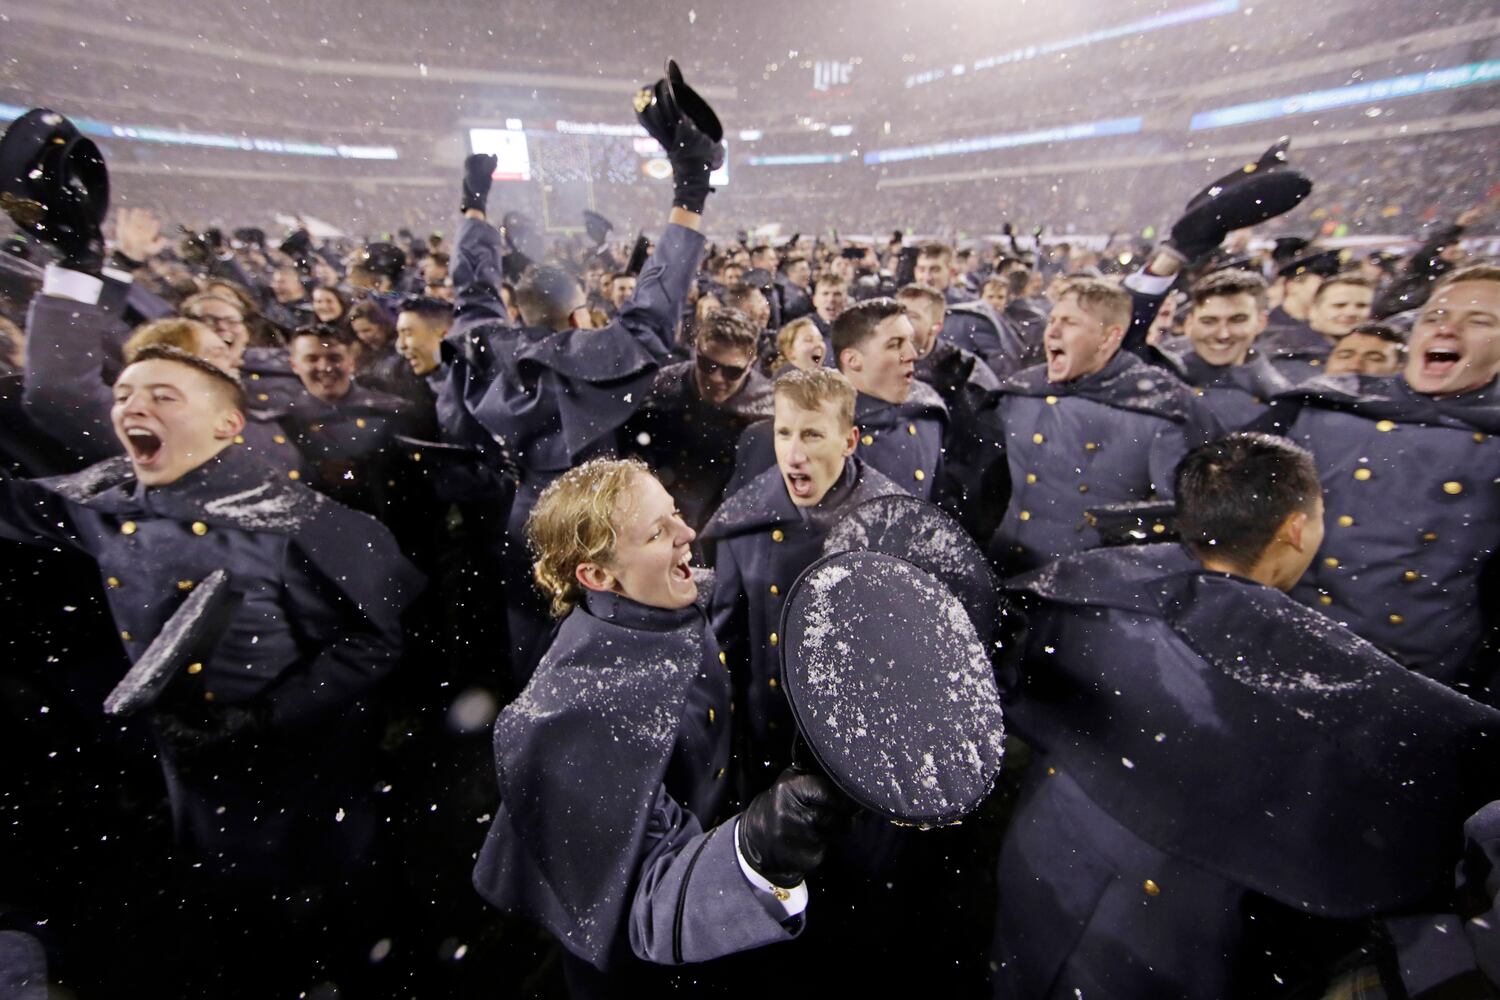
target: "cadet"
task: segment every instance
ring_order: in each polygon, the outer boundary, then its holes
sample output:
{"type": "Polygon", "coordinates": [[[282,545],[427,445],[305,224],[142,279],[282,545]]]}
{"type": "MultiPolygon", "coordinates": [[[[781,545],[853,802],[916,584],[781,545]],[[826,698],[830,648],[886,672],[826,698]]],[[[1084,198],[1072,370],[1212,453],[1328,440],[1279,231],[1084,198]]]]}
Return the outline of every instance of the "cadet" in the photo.
{"type": "MultiPolygon", "coordinates": [[[[736,815],[731,810],[731,679],[704,610],[709,600],[690,565],[693,531],[678,514],[672,497],[639,461],[597,459],[562,474],[539,497],[528,522],[537,579],[562,623],[524,692],[495,723],[495,758],[502,800],[473,873],[476,890],[497,907],[527,916],[550,931],[566,949],[564,968],[573,996],[632,996],[673,982],[643,966],[694,963],[791,939],[800,933],[810,896],[803,879],[819,866],[832,825],[847,811],[826,778],[787,770],[736,815]]],[[[702,985],[705,970],[696,967],[678,986],[702,985]]]]}
{"type": "Polygon", "coordinates": [[[736,441],[749,424],[772,416],[772,384],[755,363],[759,332],[750,318],[734,309],[721,308],[712,310],[698,326],[692,359],[661,368],[643,408],[625,428],[625,447],[643,456],[678,502],[683,518],[695,531],[701,529],[721,501],[734,470],[736,441]]]}
{"type": "Polygon", "coordinates": [[[1385,324],[1374,322],[1365,322],[1357,325],[1335,345],[1328,358],[1326,370],[1327,375],[1359,374],[1364,375],[1395,375],[1403,369],[1406,358],[1406,336],[1398,330],[1385,324]]]}
{"type": "Polygon", "coordinates": [[[1483,666],[1478,644],[1496,605],[1483,599],[1482,582],[1500,544],[1500,404],[1495,373],[1500,362],[1500,268],[1481,265],[1457,271],[1436,286],[1414,325],[1404,372],[1396,378],[1350,375],[1314,380],[1279,397],[1264,421],[1311,451],[1317,459],[1331,524],[1321,555],[1293,596],[1333,617],[1407,666],[1489,701],[1494,665],[1483,666]]]}
{"type": "Polygon", "coordinates": [[[703,540],[716,546],[713,624],[735,676],[738,696],[748,733],[744,785],[750,793],[762,789],[790,762],[793,731],[790,713],[779,687],[778,633],[785,594],[801,571],[821,554],[822,539],[844,509],[867,499],[899,492],[901,488],[854,456],[860,435],[854,421],[856,391],[842,373],[820,369],[784,371],[775,382],[773,436],[776,464],[730,495],[705,528],[703,540]]]}
{"type": "Polygon", "coordinates": [[[943,339],[980,357],[1000,379],[1019,370],[1026,349],[1020,331],[987,303],[955,285],[951,248],[941,244],[927,244],[921,248],[914,266],[915,283],[932,288],[943,295],[948,306],[942,333],[943,339]]]}
{"type": "Polygon", "coordinates": [[[1452,883],[1466,817],[1500,791],[1500,714],[1401,668],[1364,641],[1285,595],[1318,553],[1324,511],[1313,457],[1282,439],[1239,433],[1190,452],[1176,471],[1178,523],[1185,542],[1078,553],[1010,583],[1030,617],[1020,687],[1006,702],[1007,723],[1038,750],[999,858],[994,996],[1021,1000],[1102,996],[1123,999],[1269,996],[1275,983],[1316,997],[1334,963],[1367,942],[1390,969],[1388,936],[1371,934],[1368,918],[1458,906],[1452,883]]]}

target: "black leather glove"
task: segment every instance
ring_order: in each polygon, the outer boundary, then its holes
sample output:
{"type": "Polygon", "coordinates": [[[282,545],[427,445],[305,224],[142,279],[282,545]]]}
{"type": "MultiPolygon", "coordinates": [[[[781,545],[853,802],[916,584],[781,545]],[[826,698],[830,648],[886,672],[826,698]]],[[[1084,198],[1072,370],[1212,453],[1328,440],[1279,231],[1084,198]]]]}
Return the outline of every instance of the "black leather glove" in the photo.
{"type": "Polygon", "coordinates": [[[472,154],[466,158],[461,211],[475,210],[487,212],[487,200],[498,161],[498,157],[492,154],[472,154]]]}
{"type": "Polygon", "coordinates": [[[261,711],[249,706],[234,706],[218,708],[206,704],[200,709],[173,708],[159,711],[153,715],[154,727],[161,740],[181,752],[191,752],[219,746],[242,737],[252,737],[264,731],[265,725],[261,711]]]}
{"type": "Polygon", "coordinates": [[[772,884],[785,888],[795,887],[822,864],[828,837],[836,825],[849,814],[850,805],[827,778],[790,768],[781,773],[770,788],[756,796],[741,814],[738,825],[739,850],[751,867],[772,884]]]}
{"type": "Polygon", "coordinates": [[[708,196],[712,191],[709,180],[713,167],[713,150],[721,149],[699,133],[696,142],[668,151],[674,174],[673,206],[697,213],[702,214],[708,196]],[[697,147],[707,144],[708,151],[701,150],[697,147]]]}
{"type": "Polygon", "coordinates": [[[975,368],[978,356],[968,355],[951,344],[938,343],[934,349],[940,353],[935,359],[932,369],[933,377],[933,386],[946,403],[953,400],[967,383],[975,368]]]}

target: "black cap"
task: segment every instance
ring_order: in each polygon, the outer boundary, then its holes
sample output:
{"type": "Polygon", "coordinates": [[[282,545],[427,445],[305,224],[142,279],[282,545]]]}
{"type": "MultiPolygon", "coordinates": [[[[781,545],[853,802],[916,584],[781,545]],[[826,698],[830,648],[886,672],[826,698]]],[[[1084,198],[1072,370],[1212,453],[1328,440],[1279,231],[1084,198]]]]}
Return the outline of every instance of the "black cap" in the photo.
{"type": "Polygon", "coordinates": [[[638,91],[635,100],[636,117],[643,128],[667,150],[677,146],[687,147],[705,139],[714,146],[710,168],[717,169],[723,165],[723,126],[709,104],[692,88],[685,83],[681,70],[674,60],[668,59],[664,76],[653,84],[638,91]]]}
{"type": "Polygon", "coordinates": [[[825,556],[808,568],[790,589],[781,619],[782,683],[802,738],[820,768],[854,801],[871,812],[902,823],[927,826],[957,822],[986,799],[1001,768],[1004,718],[990,657],[961,602],[936,578],[902,559],[880,553],[852,551],[825,556]]]}
{"type": "Polygon", "coordinates": [[[586,233],[595,245],[604,243],[610,233],[614,228],[613,224],[606,218],[596,212],[585,209],[583,213],[583,220],[586,233]]]}
{"type": "Polygon", "coordinates": [[[394,283],[406,268],[407,256],[405,251],[393,243],[381,241],[367,244],[361,252],[359,262],[374,273],[388,276],[394,283]]]}
{"type": "Polygon", "coordinates": [[[1342,269],[1342,258],[1339,251],[1331,250],[1313,253],[1290,260],[1278,268],[1278,277],[1288,278],[1300,276],[1304,274],[1314,274],[1324,277],[1330,277],[1339,273],[1342,269]]]}

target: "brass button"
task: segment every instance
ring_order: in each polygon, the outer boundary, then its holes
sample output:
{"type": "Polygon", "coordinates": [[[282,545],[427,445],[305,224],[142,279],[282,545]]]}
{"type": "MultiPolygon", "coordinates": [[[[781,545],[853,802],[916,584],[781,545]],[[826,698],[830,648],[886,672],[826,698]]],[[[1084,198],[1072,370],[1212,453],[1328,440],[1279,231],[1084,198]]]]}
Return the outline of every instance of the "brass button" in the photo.
{"type": "Polygon", "coordinates": [[[771,632],[769,638],[770,646],[777,646],[779,643],[779,637],[777,633],[771,632]]]}
{"type": "Polygon", "coordinates": [[[1199,397],[1203,397],[1205,394],[1204,390],[1200,388],[1195,388],[1194,391],[1195,396],[1199,397]]]}
{"type": "Polygon", "coordinates": [[[1322,363],[1322,359],[1318,359],[1310,359],[1309,362],[1310,366],[1315,367],[1320,367],[1322,363]]]}
{"type": "Polygon", "coordinates": [[[1337,518],[1338,525],[1342,527],[1349,527],[1354,524],[1354,520],[1352,516],[1347,515],[1343,515],[1337,518]]]}
{"type": "Polygon", "coordinates": [[[215,694],[211,691],[206,691],[203,696],[205,701],[211,702],[215,700],[215,694]]]}
{"type": "Polygon", "coordinates": [[[191,530],[193,534],[200,537],[204,535],[208,532],[208,527],[205,522],[196,521],[191,524],[191,530]]]}
{"type": "Polygon", "coordinates": [[[1339,560],[1335,557],[1330,556],[1324,559],[1324,564],[1330,568],[1338,568],[1340,564],[1339,560]]]}
{"type": "Polygon", "coordinates": [[[1376,423],[1376,429],[1381,432],[1391,432],[1396,426],[1394,422],[1389,420],[1381,420],[1376,423]]]}
{"type": "Polygon", "coordinates": [[[1393,613],[1388,616],[1388,621],[1393,625],[1399,625],[1404,623],[1404,616],[1397,613],[1393,613]]]}
{"type": "Polygon", "coordinates": [[[725,651],[720,651],[718,655],[718,659],[721,665],[727,665],[727,657],[725,651]]]}
{"type": "Polygon", "coordinates": [[[1354,471],[1353,476],[1357,481],[1368,481],[1373,475],[1371,470],[1367,468],[1359,468],[1354,471]]]}
{"type": "Polygon", "coordinates": [[[301,480],[300,471],[294,469],[288,472],[288,478],[294,481],[301,480]]]}
{"type": "Polygon", "coordinates": [[[286,444],[287,440],[285,436],[278,434],[273,437],[273,442],[279,445],[286,444]]]}
{"type": "Polygon", "coordinates": [[[1078,487],[1078,491],[1080,494],[1089,492],[1089,488],[1087,484],[1080,484],[1078,487]]]}
{"type": "Polygon", "coordinates": [[[1403,580],[1406,582],[1414,582],[1420,579],[1420,573],[1413,570],[1408,570],[1403,573],[1403,580]]]}
{"type": "Polygon", "coordinates": [[[367,425],[367,421],[363,418],[357,418],[355,422],[357,428],[364,429],[367,425]]]}
{"type": "Polygon", "coordinates": [[[708,721],[710,725],[714,724],[716,720],[716,712],[714,708],[710,707],[708,710],[708,721]]]}
{"type": "Polygon", "coordinates": [[[113,576],[109,576],[106,581],[108,587],[112,589],[119,588],[121,584],[120,580],[113,576]]]}
{"type": "Polygon", "coordinates": [[[907,428],[909,435],[915,436],[917,434],[917,430],[914,424],[909,424],[907,428]]]}
{"type": "Polygon", "coordinates": [[[258,381],[261,377],[259,373],[253,373],[249,376],[251,380],[258,381]]]}
{"type": "Polygon", "coordinates": [[[1037,475],[1034,473],[1028,473],[1026,476],[1026,482],[1029,484],[1035,484],[1038,479],[1037,475]]]}
{"type": "Polygon", "coordinates": [[[191,663],[187,668],[187,673],[190,675],[196,675],[202,672],[203,668],[203,664],[200,662],[191,663]]]}
{"type": "Polygon", "coordinates": [[[1029,521],[1031,515],[1029,511],[1023,510],[1018,513],[1018,519],[1022,521],[1029,521]]]}
{"type": "Polygon", "coordinates": [[[1324,594],[1319,596],[1319,603],[1326,606],[1333,604],[1333,598],[1329,595],[1324,594]]]}
{"type": "Polygon", "coordinates": [[[260,393],[256,395],[258,400],[263,402],[268,401],[269,397],[268,394],[260,393]]]}
{"type": "Polygon", "coordinates": [[[720,780],[724,778],[726,772],[725,768],[721,767],[715,775],[715,780],[720,780]]]}
{"type": "Polygon", "coordinates": [[[774,596],[779,595],[779,589],[777,585],[771,584],[769,588],[770,593],[774,596]]]}
{"type": "Polygon", "coordinates": [[[1448,481],[1443,484],[1443,489],[1446,494],[1451,495],[1458,495],[1462,493],[1463,487],[1461,483],[1457,481],[1448,481]]]}
{"type": "Polygon", "coordinates": [[[1432,542],[1436,541],[1438,537],[1435,532],[1428,531],[1423,533],[1420,538],[1424,542],[1432,542]]]}
{"type": "Polygon", "coordinates": [[[773,677],[768,680],[768,686],[773,689],[779,688],[779,682],[777,678],[773,677]]]}
{"type": "Polygon", "coordinates": [[[1164,533],[1166,530],[1166,526],[1160,522],[1152,524],[1152,529],[1153,533],[1160,534],[1164,533]]]}
{"type": "Polygon", "coordinates": [[[917,469],[914,473],[914,477],[917,481],[921,481],[925,480],[925,473],[922,469],[917,469]]]}
{"type": "Polygon", "coordinates": [[[233,441],[236,444],[245,444],[245,438],[241,435],[238,434],[234,436],[233,441]]]}
{"type": "Polygon", "coordinates": [[[866,434],[861,437],[861,444],[868,446],[873,445],[874,439],[872,435],[866,434]]]}
{"type": "Polygon", "coordinates": [[[774,529],[771,534],[773,542],[779,543],[783,541],[785,536],[783,531],[780,529],[774,529]]]}
{"type": "Polygon", "coordinates": [[[1045,440],[1043,435],[1039,432],[1033,434],[1032,439],[1034,444],[1042,444],[1045,440]]]}
{"type": "Polygon", "coordinates": [[[412,461],[420,461],[423,455],[419,452],[412,452],[410,456],[412,461]]]}
{"type": "Polygon", "coordinates": [[[1086,442],[1084,446],[1085,450],[1090,452],[1095,451],[1099,448],[1099,444],[1092,442],[1086,442]]]}
{"type": "Polygon", "coordinates": [[[1146,879],[1143,884],[1143,888],[1146,894],[1151,897],[1160,896],[1161,890],[1157,883],[1150,879],[1146,879]]]}
{"type": "Polygon", "coordinates": [[[1045,402],[1049,405],[1056,405],[1058,401],[1058,397],[1054,395],[1047,395],[1045,398],[1045,402]]]}
{"type": "Polygon", "coordinates": [[[1486,440],[1486,436],[1484,433],[1476,432],[1473,435],[1473,440],[1477,443],[1481,443],[1486,440]]]}
{"type": "Polygon", "coordinates": [[[122,630],[120,633],[121,639],[125,641],[131,641],[132,636],[128,630],[122,630]]]}
{"type": "Polygon", "coordinates": [[[133,521],[125,521],[120,526],[121,533],[128,536],[137,532],[137,524],[133,521]]]}
{"type": "Polygon", "coordinates": [[[194,581],[185,579],[183,580],[179,580],[176,587],[181,591],[188,591],[194,588],[194,581]]]}

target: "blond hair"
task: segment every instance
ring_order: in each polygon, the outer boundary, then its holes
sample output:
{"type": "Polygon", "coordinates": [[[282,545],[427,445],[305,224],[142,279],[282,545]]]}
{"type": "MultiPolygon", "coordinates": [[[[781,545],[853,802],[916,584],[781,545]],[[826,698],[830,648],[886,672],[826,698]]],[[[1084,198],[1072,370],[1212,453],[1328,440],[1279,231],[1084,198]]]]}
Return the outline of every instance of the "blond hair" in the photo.
{"type": "Polygon", "coordinates": [[[1116,326],[1129,327],[1132,313],[1132,298],[1128,291],[1100,279],[1088,277],[1075,277],[1067,280],[1061,288],[1057,302],[1070,295],[1076,297],[1080,308],[1107,327],[1116,326]]]}
{"type": "MultiPolygon", "coordinates": [[[[778,352],[778,362],[782,364],[791,363],[791,353],[793,345],[803,329],[810,327],[817,329],[816,323],[809,317],[804,316],[791,321],[783,326],[776,334],[776,345],[778,352]]],[[[819,331],[820,340],[823,334],[819,331]]]]}
{"type": "Polygon", "coordinates": [[[786,397],[791,403],[805,410],[818,410],[826,403],[833,402],[841,427],[852,427],[857,393],[852,384],[844,374],[834,369],[820,367],[809,370],[789,369],[778,376],[774,385],[775,397],[786,397]]]}
{"type": "Polygon", "coordinates": [[[647,466],[637,459],[595,459],[562,474],[543,491],[526,522],[526,535],[536,560],[533,569],[535,581],[550,603],[551,614],[558,619],[568,614],[583,598],[583,589],[575,573],[582,563],[607,564],[612,557],[619,536],[615,519],[619,500],[638,476],[651,474],[647,466]]]}
{"type": "Polygon", "coordinates": [[[202,323],[193,319],[182,317],[169,317],[148,322],[138,327],[126,341],[122,350],[123,358],[126,364],[132,363],[137,353],[148,347],[159,346],[169,346],[193,355],[199,355],[199,331],[213,333],[202,323]]]}

